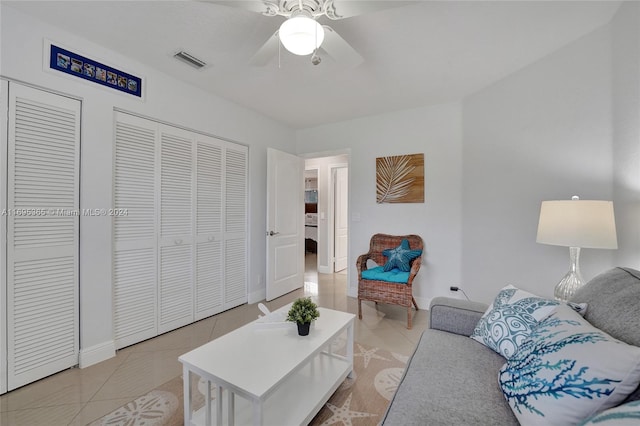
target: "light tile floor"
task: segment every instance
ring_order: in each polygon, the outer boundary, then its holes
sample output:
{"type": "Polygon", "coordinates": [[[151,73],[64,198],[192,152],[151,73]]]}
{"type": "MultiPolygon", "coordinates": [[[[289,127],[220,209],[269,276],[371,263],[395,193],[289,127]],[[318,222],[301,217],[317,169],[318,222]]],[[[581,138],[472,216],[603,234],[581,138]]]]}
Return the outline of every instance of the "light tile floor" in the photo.
{"type": "MultiPolygon", "coordinates": [[[[84,425],[107,414],[126,403],[181,375],[182,371],[178,356],[257,318],[259,312],[257,304],[246,304],[190,325],[118,351],[115,357],[84,369],[72,368],[0,396],[0,426],[33,426],[84,425]]],[[[427,310],[414,311],[413,330],[406,330],[406,310],[402,307],[364,302],[363,307],[363,319],[355,322],[355,342],[410,355],[427,323],[427,310]]],[[[357,314],[357,300],[346,296],[346,273],[319,274],[315,271],[316,255],[307,255],[307,269],[304,288],[295,291],[266,304],[272,311],[302,296],[311,296],[320,306],[357,314]]]]}

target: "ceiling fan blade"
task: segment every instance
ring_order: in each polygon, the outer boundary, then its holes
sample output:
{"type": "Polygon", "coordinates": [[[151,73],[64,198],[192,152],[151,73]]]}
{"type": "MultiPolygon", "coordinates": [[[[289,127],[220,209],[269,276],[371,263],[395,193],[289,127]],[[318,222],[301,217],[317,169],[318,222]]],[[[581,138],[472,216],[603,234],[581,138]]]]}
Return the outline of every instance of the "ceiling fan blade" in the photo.
{"type": "Polygon", "coordinates": [[[354,67],[363,62],[364,58],[356,51],[336,32],[331,27],[324,25],[325,33],[325,37],[321,47],[327,54],[336,60],[340,64],[349,67],[354,67]]]}
{"type": "Polygon", "coordinates": [[[387,9],[392,8],[410,5],[419,2],[415,0],[411,1],[397,0],[388,0],[384,1],[380,0],[333,0],[333,6],[335,13],[328,12],[327,16],[331,19],[341,19],[387,9]]]}
{"type": "Polygon", "coordinates": [[[219,4],[224,6],[231,7],[239,8],[262,14],[268,11],[268,9],[264,2],[260,0],[237,0],[233,1],[205,0],[199,0],[209,3],[219,4]]]}
{"type": "Polygon", "coordinates": [[[279,44],[278,32],[276,31],[263,45],[254,55],[250,60],[248,64],[255,66],[263,66],[267,64],[273,57],[277,55],[279,44]]]}

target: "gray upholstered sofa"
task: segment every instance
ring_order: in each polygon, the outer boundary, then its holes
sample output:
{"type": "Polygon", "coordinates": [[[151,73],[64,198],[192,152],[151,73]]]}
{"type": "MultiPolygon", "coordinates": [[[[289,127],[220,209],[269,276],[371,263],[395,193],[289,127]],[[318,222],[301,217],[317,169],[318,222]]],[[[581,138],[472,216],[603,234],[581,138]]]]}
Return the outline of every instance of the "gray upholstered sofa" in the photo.
{"type": "MultiPolygon", "coordinates": [[[[498,373],[505,360],[502,356],[468,337],[488,306],[480,303],[442,297],[433,299],[430,309],[430,328],[424,331],[397,390],[381,423],[388,426],[428,425],[518,425],[517,420],[504,397],[498,383],[498,373]]],[[[620,340],[640,347],[640,272],[627,268],[614,268],[594,278],[575,294],[571,301],[589,303],[585,317],[591,324],[620,340]]],[[[640,392],[637,388],[625,401],[640,400],[640,392]]]]}

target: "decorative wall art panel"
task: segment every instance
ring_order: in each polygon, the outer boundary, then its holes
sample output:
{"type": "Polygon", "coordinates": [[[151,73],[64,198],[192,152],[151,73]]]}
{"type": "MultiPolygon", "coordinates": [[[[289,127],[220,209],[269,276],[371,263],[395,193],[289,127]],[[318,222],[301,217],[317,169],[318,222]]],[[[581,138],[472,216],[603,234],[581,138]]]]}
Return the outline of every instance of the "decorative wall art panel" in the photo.
{"type": "Polygon", "coordinates": [[[376,185],[377,203],[424,203],[424,154],[410,154],[412,155],[393,156],[376,158],[376,185]]]}
{"type": "Polygon", "coordinates": [[[50,69],[56,70],[100,85],[118,91],[142,98],[142,78],[109,66],[53,44],[50,44],[49,65],[50,69]]]}

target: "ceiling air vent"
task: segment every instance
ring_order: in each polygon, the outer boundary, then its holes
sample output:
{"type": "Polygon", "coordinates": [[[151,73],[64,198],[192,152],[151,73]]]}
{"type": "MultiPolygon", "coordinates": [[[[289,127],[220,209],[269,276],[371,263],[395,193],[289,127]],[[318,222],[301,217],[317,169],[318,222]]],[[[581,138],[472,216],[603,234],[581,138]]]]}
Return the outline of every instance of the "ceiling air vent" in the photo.
{"type": "Polygon", "coordinates": [[[208,65],[203,61],[190,54],[185,51],[179,51],[173,56],[180,60],[197,69],[200,69],[208,65]]]}

